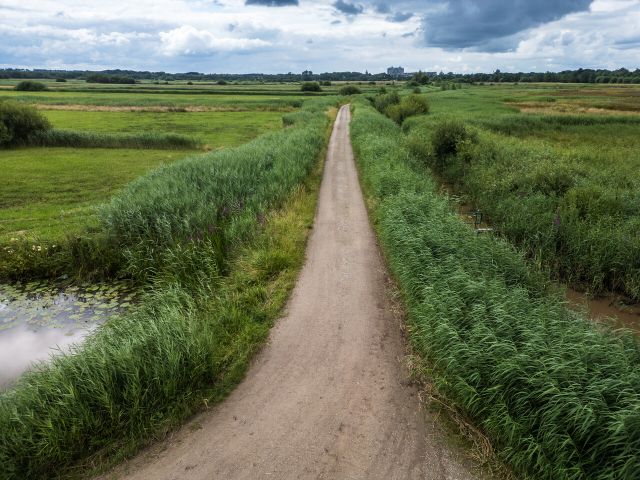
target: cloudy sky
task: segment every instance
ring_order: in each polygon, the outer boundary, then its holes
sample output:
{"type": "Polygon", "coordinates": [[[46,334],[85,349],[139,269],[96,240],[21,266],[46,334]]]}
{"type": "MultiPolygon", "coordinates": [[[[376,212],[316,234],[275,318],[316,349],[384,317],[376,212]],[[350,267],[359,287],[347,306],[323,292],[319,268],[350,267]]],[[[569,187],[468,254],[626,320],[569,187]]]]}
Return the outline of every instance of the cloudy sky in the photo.
{"type": "Polygon", "coordinates": [[[0,66],[27,68],[105,69],[114,68],[175,72],[192,71],[226,73],[326,71],[361,71],[380,72],[392,65],[401,65],[410,70],[469,72],[480,71],[552,71],[582,67],[640,68],[640,0],[402,0],[393,2],[386,0],[100,0],[0,0],[0,66]]]}

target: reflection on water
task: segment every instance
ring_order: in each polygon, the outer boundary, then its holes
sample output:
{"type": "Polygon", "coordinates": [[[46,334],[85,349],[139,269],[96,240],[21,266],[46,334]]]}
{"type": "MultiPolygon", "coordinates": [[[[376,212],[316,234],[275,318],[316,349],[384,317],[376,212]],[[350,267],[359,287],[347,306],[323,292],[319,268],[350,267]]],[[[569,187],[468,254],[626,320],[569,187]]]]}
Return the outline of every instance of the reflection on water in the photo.
{"type": "Polygon", "coordinates": [[[0,386],[6,385],[25,371],[33,362],[47,359],[58,351],[66,351],[71,344],[81,340],[91,329],[78,330],[68,329],[41,329],[37,331],[32,330],[26,325],[21,325],[2,332],[0,336],[0,386]]]}
{"type": "Polygon", "coordinates": [[[28,368],[33,362],[47,359],[56,352],[68,350],[70,345],[79,341],[110,316],[123,311],[135,301],[135,293],[124,283],[73,286],[62,289],[54,284],[43,282],[33,282],[24,284],[0,285],[0,387],[6,386],[28,368]]]}

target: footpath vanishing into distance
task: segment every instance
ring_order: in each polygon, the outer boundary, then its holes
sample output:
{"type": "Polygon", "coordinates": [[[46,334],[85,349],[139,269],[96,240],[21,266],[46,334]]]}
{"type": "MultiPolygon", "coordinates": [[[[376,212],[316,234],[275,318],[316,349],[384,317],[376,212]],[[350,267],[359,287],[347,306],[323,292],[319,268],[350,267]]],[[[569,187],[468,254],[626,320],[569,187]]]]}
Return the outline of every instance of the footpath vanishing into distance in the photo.
{"type": "Polygon", "coordinates": [[[389,300],[387,274],[368,220],[349,137],[350,110],[346,105],[339,112],[329,146],[314,227],[308,244],[306,261],[285,313],[271,332],[270,342],[257,357],[246,378],[224,402],[198,416],[169,438],[108,474],[104,478],[209,480],[302,479],[360,479],[364,480],[447,479],[469,480],[475,477],[459,452],[448,446],[436,419],[420,407],[417,389],[411,385],[403,359],[406,353],[400,327],[401,320],[389,300]]]}

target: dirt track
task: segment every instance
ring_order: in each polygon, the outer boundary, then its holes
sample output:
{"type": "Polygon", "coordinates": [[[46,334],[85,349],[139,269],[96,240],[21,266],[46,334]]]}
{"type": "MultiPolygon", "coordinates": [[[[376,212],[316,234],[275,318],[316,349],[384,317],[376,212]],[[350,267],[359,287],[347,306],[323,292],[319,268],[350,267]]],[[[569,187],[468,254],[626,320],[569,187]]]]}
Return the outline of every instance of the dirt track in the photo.
{"type": "Polygon", "coordinates": [[[348,107],[342,107],[338,117],[329,148],[314,229],[308,244],[307,259],[284,316],[273,330],[269,344],[255,361],[243,383],[222,404],[200,415],[165,442],[145,452],[106,477],[141,479],[369,479],[474,479],[457,452],[448,447],[435,420],[421,410],[415,388],[409,384],[403,362],[405,349],[400,330],[400,321],[389,302],[385,271],[367,215],[359,184],[348,133],[350,114],[348,107]]]}

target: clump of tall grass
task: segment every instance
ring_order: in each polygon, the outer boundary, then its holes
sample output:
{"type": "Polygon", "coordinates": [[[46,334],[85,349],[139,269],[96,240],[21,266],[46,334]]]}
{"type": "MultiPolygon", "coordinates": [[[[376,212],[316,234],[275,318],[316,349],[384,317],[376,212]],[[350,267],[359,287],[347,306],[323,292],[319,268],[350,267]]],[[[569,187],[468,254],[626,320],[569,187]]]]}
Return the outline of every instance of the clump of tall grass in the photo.
{"type": "Polygon", "coordinates": [[[48,239],[28,238],[17,238],[0,248],[0,281],[28,281],[34,279],[67,277],[72,276],[86,281],[94,279],[103,280],[120,275],[124,259],[122,253],[102,232],[92,232],[88,234],[70,236],[64,240],[52,241],[48,239]]]}
{"type": "Polygon", "coordinates": [[[53,147],[92,148],[120,148],[143,149],[197,149],[202,147],[202,142],[192,137],[171,133],[156,133],[150,132],[126,134],[102,133],[55,129],[35,132],[24,143],[31,146],[53,147]]]}
{"type": "Polygon", "coordinates": [[[283,304],[295,279],[296,268],[303,262],[306,226],[314,214],[313,200],[309,197],[285,218],[272,214],[304,184],[326,145],[328,117],[323,112],[333,102],[332,98],[308,103],[290,129],[258,138],[245,146],[190,159],[146,175],[121,192],[102,212],[103,233],[114,250],[126,254],[124,269],[147,280],[141,304],[128,313],[112,319],[84,344],[25,375],[14,387],[0,395],[0,477],[4,479],[45,478],[65,471],[77,462],[92,464],[104,457],[128,455],[156,435],[160,435],[206,403],[223,397],[242,376],[249,360],[264,339],[283,304]]]}
{"type": "Polygon", "coordinates": [[[452,212],[446,199],[438,195],[427,168],[408,151],[407,140],[397,126],[365,105],[357,106],[351,133],[366,193],[374,198],[372,215],[383,249],[403,294],[408,310],[412,343],[416,351],[435,372],[438,390],[454,403],[491,438],[499,455],[524,477],[552,479],[632,479],[640,477],[640,344],[630,333],[602,331],[580,315],[566,309],[561,297],[548,292],[542,276],[531,270],[524,258],[504,241],[494,237],[479,237],[452,212]]]}
{"type": "Polygon", "coordinates": [[[34,108],[30,106],[11,101],[0,101],[0,147],[5,147],[18,145],[28,141],[32,135],[37,135],[44,134],[50,130],[51,126],[47,119],[34,108]]]}
{"type": "Polygon", "coordinates": [[[423,115],[429,113],[429,105],[425,97],[417,94],[411,94],[402,98],[399,104],[392,105],[388,107],[385,113],[386,115],[398,124],[402,124],[407,118],[418,115],[423,115]]]}
{"type": "Polygon", "coordinates": [[[429,105],[425,97],[418,94],[412,94],[402,97],[395,91],[388,93],[381,93],[370,99],[371,103],[379,112],[384,114],[399,124],[402,124],[407,118],[418,115],[423,115],[429,113],[429,105]]]}

